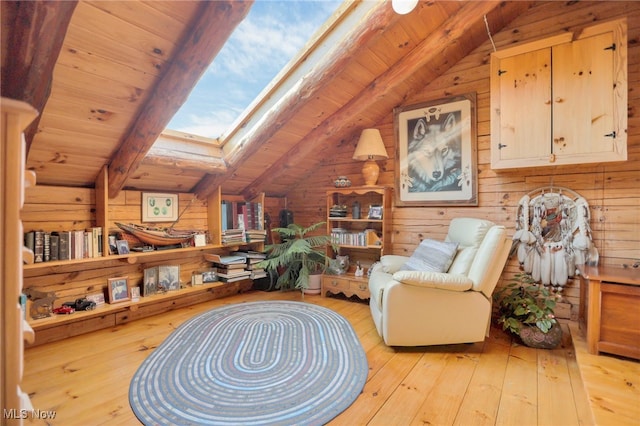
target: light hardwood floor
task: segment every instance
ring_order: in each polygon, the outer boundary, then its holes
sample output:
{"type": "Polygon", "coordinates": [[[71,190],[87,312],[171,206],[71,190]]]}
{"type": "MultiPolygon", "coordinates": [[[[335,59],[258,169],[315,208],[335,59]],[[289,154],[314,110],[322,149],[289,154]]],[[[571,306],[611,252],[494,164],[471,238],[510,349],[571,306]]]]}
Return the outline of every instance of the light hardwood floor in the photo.
{"type": "Polygon", "coordinates": [[[638,425],[640,417],[640,389],[640,363],[607,356],[593,356],[586,353],[586,345],[574,324],[563,326],[566,332],[562,347],[554,350],[534,350],[514,343],[499,328],[492,329],[491,336],[483,343],[413,348],[391,348],[386,346],[377,334],[366,304],[316,296],[301,296],[298,292],[280,293],[250,292],[181,309],[113,328],[25,350],[24,389],[30,395],[35,410],[56,412],[55,419],[37,420],[29,419],[28,424],[71,425],[126,425],[139,424],[128,404],[129,382],[141,362],[181,323],[200,312],[226,304],[269,299],[298,300],[331,308],[348,319],[356,331],[367,354],[370,372],[362,393],[348,409],[332,421],[331,425],[407,425],[411,424],[456,425],[638,425]]]}

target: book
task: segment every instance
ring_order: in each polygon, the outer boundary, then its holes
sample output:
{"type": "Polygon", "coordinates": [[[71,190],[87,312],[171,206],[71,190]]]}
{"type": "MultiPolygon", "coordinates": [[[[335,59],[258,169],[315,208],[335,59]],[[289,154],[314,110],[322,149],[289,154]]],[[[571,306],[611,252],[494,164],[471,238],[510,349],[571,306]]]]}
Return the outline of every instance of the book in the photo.
{"type": "Polygon", "coordinates": [[[51,261],[55,261],[59,260],[59,235],[56,233],[52,233],[50,236],[50,259],[51,261]]]}
{"type": "Polygon", "coordinates": [[[228,264],[222,264],[214,262],[212,262],[213,266],[219,271],[241,270],[244,270],[246,264],[242,263],[228,264]]]}
{"type": "Polygon", "coordinates": [[[205,260],[223,265],[236,264],[245,264],[245,257],[236,255],[224,255],[222,256],[217,254],[211,253],[204,253],[205,260]]]}
{"type": "Polygon", "coordinates": [[[241,269],[226,271],[221,271],[218,269],[217,273],[218,277],[228,278],[241,276],[246,277],[250,276],[252,272],[241,269]]]}
{"type": "Polygon", "coordinates": [[[219,280],[222,282],[224,282],[228,283],[237,281],[246,280],[250,278],[248,276],[244,276],[230,277],[230,278],[219,276],[219,280]]]}
{"type": "Polygon", "coordinates": [[[35,231],[34,244],[34,263],[39,263],[44,261],[44,231],[35,231]]]}
{"type": "Polygon", "coordinates": [[[266,253],[261,252],[257,251],[248,250],[246,251],[235,251],[231,252],[231,255],[236,256],[241,256],[247,259],[266,259],[266,253]]]}
{"type": "Polygon", "coordinates": [[[25,247],[26,247],[33,252],[35,251],[35,233],[34,231],[30,231],[26,233],[25,232],[24,243],[25,247]]]}
{"type": "Polygon", "coordinates": [[[58,256],[59,260],[66,260],[70,259],[71,247],[71,231],[62,231],[57,234],[59,234],[59,252],[58,256]]]}

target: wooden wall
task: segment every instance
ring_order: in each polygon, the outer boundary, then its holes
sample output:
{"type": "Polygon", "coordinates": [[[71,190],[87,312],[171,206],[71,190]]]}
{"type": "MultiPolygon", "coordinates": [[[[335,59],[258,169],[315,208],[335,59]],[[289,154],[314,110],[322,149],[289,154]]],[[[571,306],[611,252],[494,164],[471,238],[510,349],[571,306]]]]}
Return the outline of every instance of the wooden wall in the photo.
{"type": "MultiPolygon", "coordinates": [[[[576,191],[586,198],[590,205],[594,240],[599,251],[601,264],[629,264],[640,259],[640,143],[640,2],[550,2],[534,7],[492,38],[498,47],[507,47],[515,43],[531,41],[566,30],[575,31],[600,21],[627,17],[628,33],[628,84],[629,90],[628,161],[619,163],[538,168],[510,171],[495,171],[490,169],[490,87],[489,66],[492,47],[488,37],[486,42],[440,77],[407,98],[403,106],[473,92],[477,94],[477,130],[479,207],[394,207],[392,253],[409,255],[423,238],[444,238],[449,221],[454,217],[469,216],[484,218],[507,227],[511,236],[515,230],[516,208],[521,197],[534,189],[550,185],[567,187],[576,191]]],[[[355,185],[363,184],[360,171],[363,164],[351,159],[357,141],[326,140],[327,151],[332,153],[320,169],[312,170],[304,182],[288,195],[289,207],[296,213],[296,223],[307,224],[322,219],[325,214],[325,191],[330,188],[337,175],[348,175],[355,185]]],[[[395,143],[392,110],[389,115],[375,127],[380,128],[390,159],[379,163],[382,170],[379,183],[394,187],[395,143]]],[[[576,318],[578,308],[579,280],[566,285],[560,316],[576,318]]],[[[503,275],[503,280],[519,270],[517,261],[511,258],[503,275]]]]}
{"type": "MultiPolygon", "coordinates": [[[[499,48],[556,34],[565,30],[575,31],[599,21],[628,17],[628,78],[629,92],[628,161],[621,163],[536,168],[513,171],[495,171],[490,169],[489,65],[492,46],[488,37],[484,44],[421,90],[406,97],[403,106],[473,92],[477,94],[477,130],[479,207],[394,207],[392,224],[393,230],[392,253],[409,255],[423,238],[444,238],[450,220],[455,217],[468,216],[485,218],[506,226],[511,234],[515,231],[516,207],[521,197],[534,189],[551,185],[568,187],[578,192],[588,200],[591,210],[594,239],[600,254],[600,263],[619,265],[640,259],[640,124],[640,2],[547,2],[534,7],[492,38],[499,48]]],[[[326,191],[332,187],[335,176],[348,175],[356,186],[363,184],[360,172],[363,163],[351,160],[357,140],[327,140],[314,142],[326,144],[328,154],[320,168],[310,170],[305,180],[288,194],[286,207],[294,211],[295,222],[306,225],[326,218],[326,191]]],[[[25,230],[43,229],[47,231],[86,228],[95,224],[95,197],[92,189],[53,187],[39,187],[27,191],[24,218],[25,230]]],[[[41,286],[58,291],[69,300],[106,283],[106,277],[129,275],[135,283],[141,281],[143,265],[132,265],[107,261],[95,270],[81,272],[58,268],[38,277],[25,273],[25,286],[41,286]]],[[[124,191],[115,199],[110,201],[110,221],[140,222],[140,191],[124,191]]],[[[392,111],[387,115],[376,127],[380,129],[390,158],[379,163],[382,171],[379,183],[394,187],[395,143],[392,111]]],[[[183,215],[177,228],[206,228],[206,205],[196,200],[183,215]]],[[[182,265],[181,281],[188,282],[192,271],[206,265],[198,255],[168,257],[157,262],[182,265]]],[[[562,317],[575,318],[577,314],[579,284],[576,280],[565,287],[562,317]]],[[[285,205],[282,199],[267,199],[266,211],[271,215],[273,226],[277,226],[278,213],[285,205]]],[[[502,278],[507,278],[518,270],[517,262],[511,259],[502,278]]],[[[180,194],[180,211],[191,201],[192,194],[180,194]]]]}

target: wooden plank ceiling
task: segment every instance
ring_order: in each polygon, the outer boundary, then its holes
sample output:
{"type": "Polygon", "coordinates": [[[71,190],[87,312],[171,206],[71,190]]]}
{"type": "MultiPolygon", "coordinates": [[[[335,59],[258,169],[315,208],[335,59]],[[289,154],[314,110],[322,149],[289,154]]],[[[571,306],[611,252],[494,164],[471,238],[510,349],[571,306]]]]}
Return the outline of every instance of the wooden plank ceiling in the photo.
{"type": "MultiPolygon", "coordinates": [[[[530,2],[460,1],[422,1],[410,15],[395,15],[388,1],[376,3],[327,53],[258,120],[247,113],[222,141],[159,135],[233,31],[250,10],[251,2],[227,0],[214,2],[152,1],[2,2],[2,95],[28,101],[42,112],[39,120],[28,133],[27,167],[37,172],[38,184],[93,187],[102,169],[108,169],[110,197],[125,189],[194,192],[202,199],[221,184],[225,193],[284,195],[339,144],[353,143],[363,128],[373,127],[406,99],[487,40],[484,15],[496,33],[530,6],[530,2]]],[[[355,10],[359,4],[345,4],[333,18],[336,22],[355,10]]]]}

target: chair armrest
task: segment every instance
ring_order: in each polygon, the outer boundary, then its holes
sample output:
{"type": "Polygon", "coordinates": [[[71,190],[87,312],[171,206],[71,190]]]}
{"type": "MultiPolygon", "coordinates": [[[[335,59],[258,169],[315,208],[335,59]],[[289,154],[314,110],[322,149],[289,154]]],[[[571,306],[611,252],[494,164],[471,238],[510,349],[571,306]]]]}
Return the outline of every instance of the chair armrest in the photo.
{"type": "Polygon", "coordinates": [[[400,255],[384,255],[380,258],[380,262],[382,266],[382,269],[384,272],[392,274],[396,272],[408,261],[409,257],[400,255]]]}
{"type": "Polygon", "coordinates": [[[473,281],[464,275],[458,274],[451,274],[439,272],[421,271],[398,271],[393,274],[393,279],[403,284],[421,287],[435,288],[453,291],[466,291],[471,289],[473,285],[473,281]]]}

